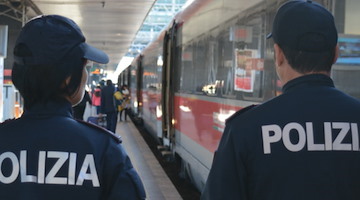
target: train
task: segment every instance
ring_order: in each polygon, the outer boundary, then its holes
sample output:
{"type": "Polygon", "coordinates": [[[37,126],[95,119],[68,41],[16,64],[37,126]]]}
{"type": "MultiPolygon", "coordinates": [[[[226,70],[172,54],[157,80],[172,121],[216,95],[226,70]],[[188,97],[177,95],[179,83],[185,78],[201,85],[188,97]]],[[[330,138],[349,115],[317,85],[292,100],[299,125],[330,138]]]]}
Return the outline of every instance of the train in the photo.
{"type": "MultiPolygon", "coordinates": [[[[185,174],[199,191],[203,189],[212,163],[213,157],[225,126],[226,119],[242,108],[255,104],[259,104],[281,94],[282,85],[275,71],[273,43],[272,39],[266,39],[267,34],[271,32],[272,22],[278,8],[285,0],[194,0],[190,5],[179,12],[157,38],[148,45],[118,77],[118,84],[129,85],[131,97],[131,111],[136,118],[141,120],[148,133],[158,142],[165,152],[181,162],[182,174],[185,174]]],[[[323,5],[334,14],[339,36],[340,57],[333,67],[331,75],[337,88],[355,97],[360,99],[360,27],[356,23],[359,15],[360,1],[352,0],[320,0],[315,1],[323,5]]]]}

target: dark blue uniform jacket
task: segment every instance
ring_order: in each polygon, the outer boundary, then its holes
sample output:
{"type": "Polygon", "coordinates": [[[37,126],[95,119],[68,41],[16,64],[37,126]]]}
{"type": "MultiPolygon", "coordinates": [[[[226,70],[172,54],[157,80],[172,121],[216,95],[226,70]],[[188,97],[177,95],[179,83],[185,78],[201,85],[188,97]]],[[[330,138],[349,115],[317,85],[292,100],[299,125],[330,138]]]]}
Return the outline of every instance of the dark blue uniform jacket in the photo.
{"type": "Polygon", "coordinates": [[[357,99],[353,98],[334,88],[332,80],[323,74],[302,76],[289,82],[283,87],[283,94],[263,104],[241,111],[228,120],[221,140],[201,199],[282,200],[360,200],[360,147],[359,143],[360,123],[360,103],[357,99]]]}
{"type": "Polygon", "coordinates": [[[121,145],[121,139],[108,131],[85,122],[73,120],[70,102],[61,102],[59,103],[50,103],[46,105],[35,105],[30,110],[26,110],[21,118],[4,122],[0,126],[0,199],[18,199],[34,200],[44,199],[48,200],[80,199],[93,200],[118,199],[145,199],[145,194],[142,182],[121,145]]]}
{"type": "Polygon", "coordinates": [[[116,106],[115,101],[114,94],[116,90],[114,86],[113,85],[109,85],[104,87],[103,86],[101,93],[101,112],[104,113],[115,113],[116,111],[116,106]]]}

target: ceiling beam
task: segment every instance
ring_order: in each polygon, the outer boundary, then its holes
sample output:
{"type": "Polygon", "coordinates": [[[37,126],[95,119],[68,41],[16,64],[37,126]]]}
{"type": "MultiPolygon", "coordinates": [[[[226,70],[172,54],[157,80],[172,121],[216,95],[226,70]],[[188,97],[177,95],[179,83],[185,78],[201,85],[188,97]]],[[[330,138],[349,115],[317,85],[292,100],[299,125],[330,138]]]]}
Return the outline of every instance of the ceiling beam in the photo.
{"type": "Polygon", "coordinates": [[[25,24],[28,19],[27,12],[28,14],[28,9],[30,9],[37,15],[41,15],[43,14],[37,6],[30,0],[0,0],[0,16],[4,16],[23,23],[23,25],[25,24]]]}

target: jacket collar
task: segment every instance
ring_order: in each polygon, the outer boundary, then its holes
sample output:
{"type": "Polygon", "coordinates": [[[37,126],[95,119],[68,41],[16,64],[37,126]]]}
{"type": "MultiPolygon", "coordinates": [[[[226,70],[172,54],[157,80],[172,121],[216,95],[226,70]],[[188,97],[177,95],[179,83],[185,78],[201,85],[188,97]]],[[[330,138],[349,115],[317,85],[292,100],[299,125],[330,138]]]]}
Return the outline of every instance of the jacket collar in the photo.
{"type": "Polygon", "coordinates": [[[61,100],[59,101],[54,101],[48,102],[44,104],[36,104],[31,107],[32,108],[26,109],[24,111],[23,117],[29,116],[34,117],[42,117],[58,115],[72,118],[73,114],[72,107],[71,103],[65,100],[61,100]]]}
{"type": "Polygon", "coordinates": [[[305,75],[291,80],[284,85],[282,89],[283,93],[285,93],[300,87],[315,86],[322,86],[335,87],[333,81],[329,76],[322,74],[312,74],[308,75],[305,75]]]}

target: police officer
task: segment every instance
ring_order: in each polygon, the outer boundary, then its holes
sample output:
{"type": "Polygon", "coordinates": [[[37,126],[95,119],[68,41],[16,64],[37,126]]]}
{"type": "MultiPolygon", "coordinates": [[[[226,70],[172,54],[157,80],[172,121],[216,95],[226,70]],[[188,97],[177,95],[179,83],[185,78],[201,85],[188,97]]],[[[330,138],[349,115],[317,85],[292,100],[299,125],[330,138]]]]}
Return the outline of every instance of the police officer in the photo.
{"type": "Polygon", "coordinates": [[[274,39],[275,66],[279,77],[283,84],[283,94],[261,105],[249,107],[237,113],[228,120],[221,140],[204,190],[202,194],[202,199],[240,199],[263,200],[267,199],[276,200],[317,200],[321,199],[332,200],[360,200],[360,147],[359,143],[360,123],[360,102],[336,89],[330,75],[332,64],[336,61],[339,51],[337,45],[337,32],[332,14],[319,4],[309,1],[289,1],[280,7],[274,19],[272,32],[268,37],[274,39]]]}
{"type": "Polygon", "coordinates": [[[57,199],[61,200],[68,199],[145,199],[145,193],[142,183],[129,158],[122,147],[120,138],[102,128],[80,121],[74,120],[72,114],[72,106],[77,104],[84,95],[84,89],[88,75],[85,67],[88,59],[99,63],[108,63],[108,57],[105,53],[85,43],[85,39],[79,27],[70,19],[55,15],[35,17],[22,28],[14,49],[14,61],[12,79],[14,84],[24,98],[25,111],[21,118],[4,122],[0,126],[0,199],[57,199]]]}

